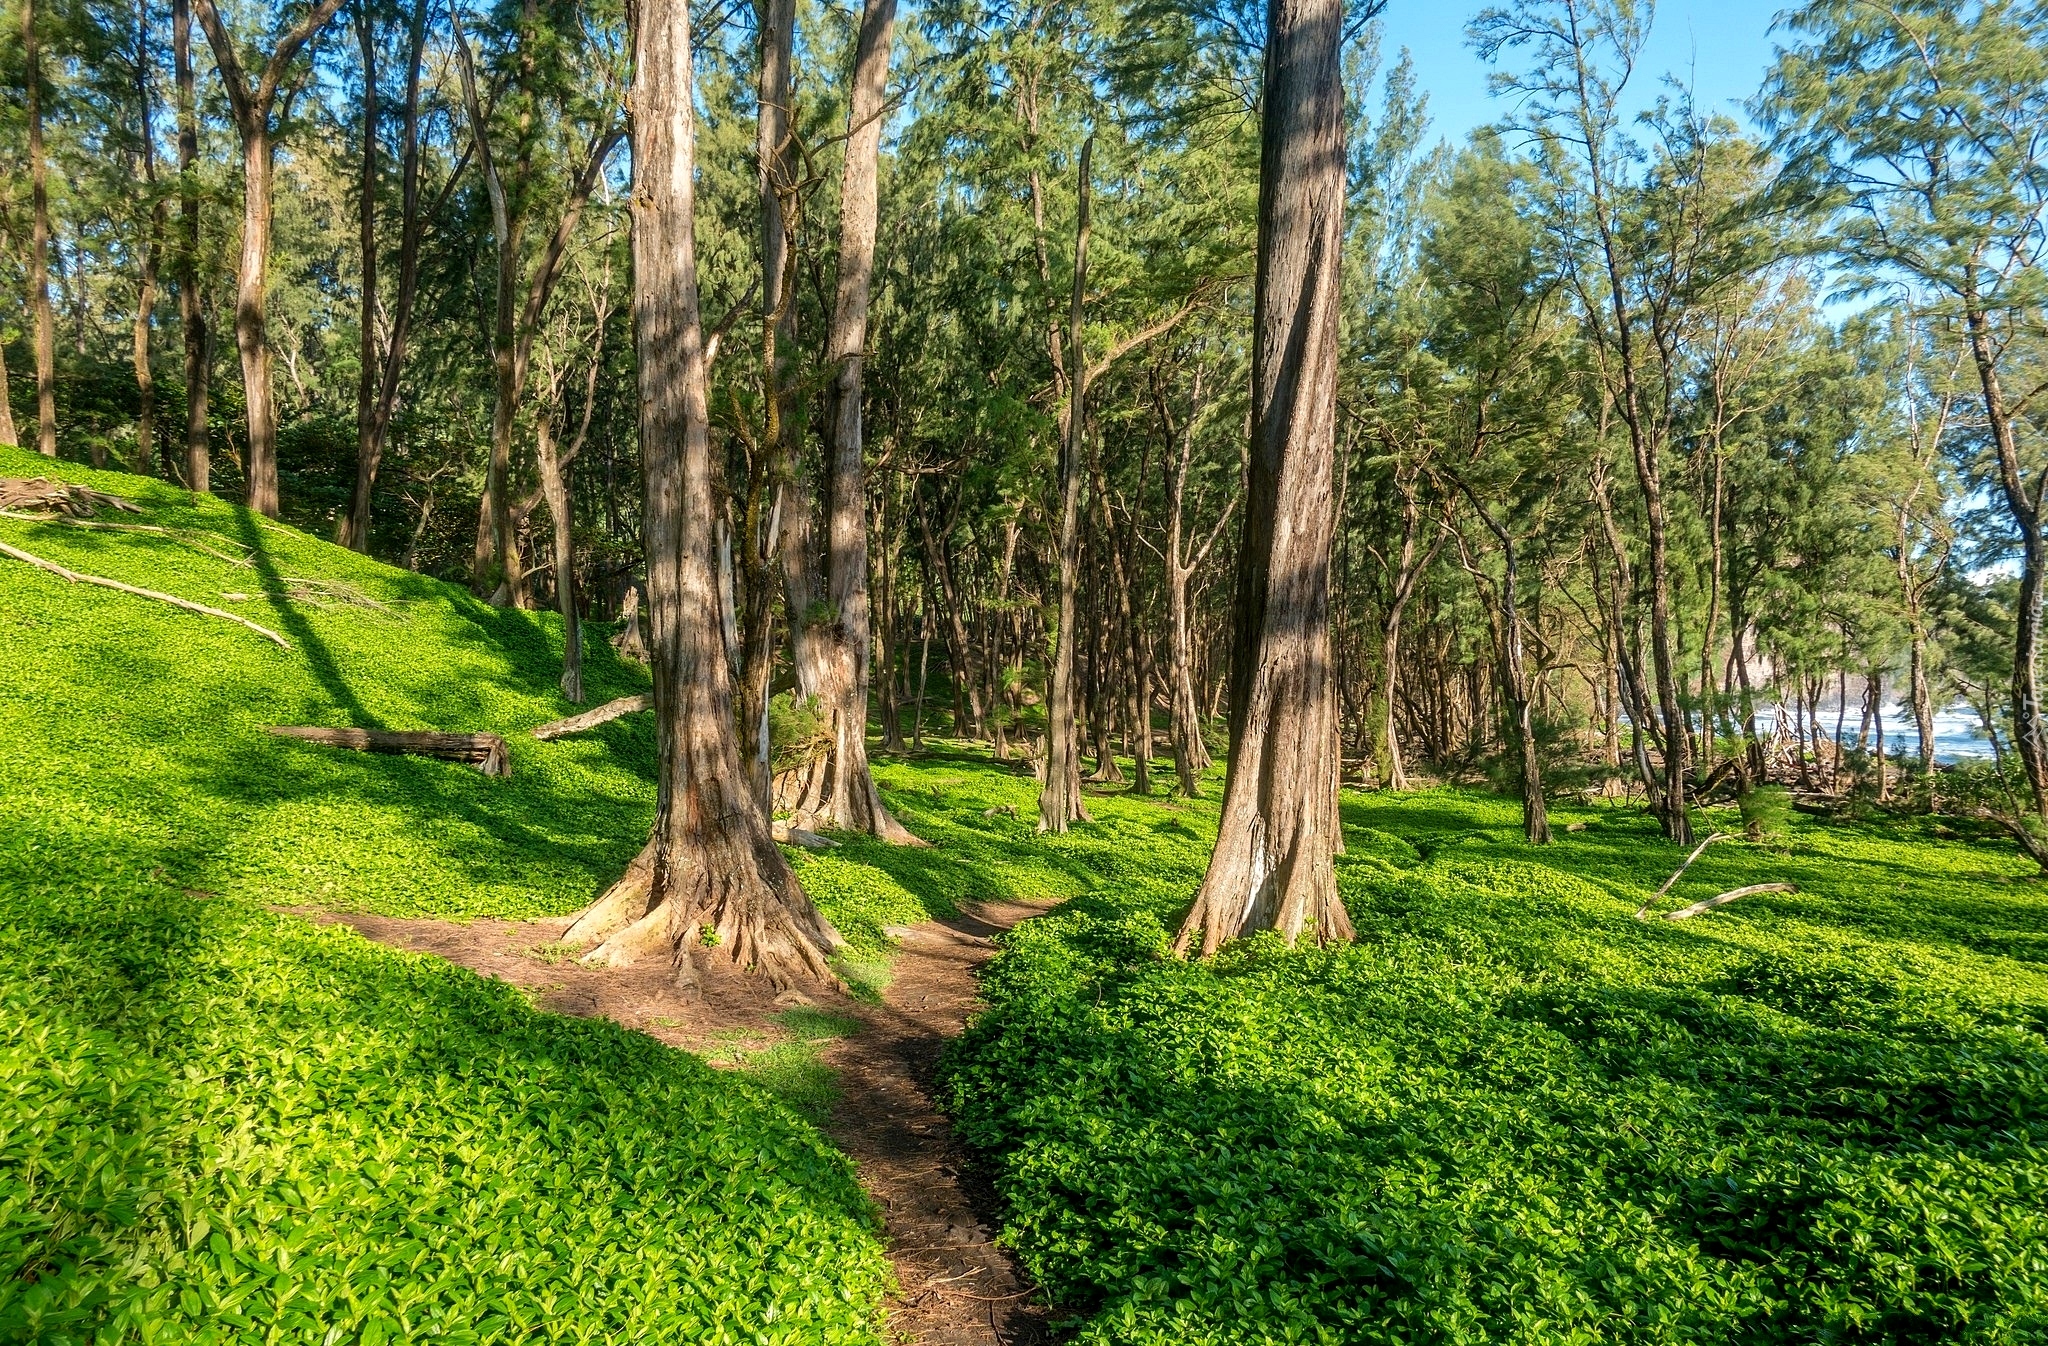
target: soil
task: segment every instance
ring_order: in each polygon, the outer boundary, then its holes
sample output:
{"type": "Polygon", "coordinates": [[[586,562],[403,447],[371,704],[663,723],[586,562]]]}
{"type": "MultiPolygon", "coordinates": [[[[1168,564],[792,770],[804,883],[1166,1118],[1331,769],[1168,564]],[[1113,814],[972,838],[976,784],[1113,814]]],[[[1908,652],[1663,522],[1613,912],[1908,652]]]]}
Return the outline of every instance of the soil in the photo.
{"type": "Polygon", "coordinates": [[[835,1070],[840,1091],[826,1126],[882,1212],[899,1289],[889,1305],[888,1328],[897,1341],[925,1346],[1022,1346],[1049,1341],[1045,1307],[1005,1251],[995,1246],[994,1194],[933,1103],[933,1073],[943,1044],[959,1032],[977,1003],[976,968],[993,953],[991,937],[1046,908],[1022,903],[991,903],[967,908],[958,918],[890,929],[900,946],[891,961],[889,982],[879,1005],[834,992],[774,997],[760,981],[710,960],[700,960],[701,996],[686,1000],[676,992],[662,959],[619,970],[582,968],[559,940],[569,920],[457,922],[338,912],[302,912],[318,922],[346,924],[379,943],[428,953],[531,991],[543,1009],[584,1017],[604,1017],[720,1064],[731,1064],[736,1049],[758,1048],[791,1036],[777,1017],[794,1004],[807,1004],[858,1020],[859,1030],[832,1042],[821,1058],[835,1070]]]}

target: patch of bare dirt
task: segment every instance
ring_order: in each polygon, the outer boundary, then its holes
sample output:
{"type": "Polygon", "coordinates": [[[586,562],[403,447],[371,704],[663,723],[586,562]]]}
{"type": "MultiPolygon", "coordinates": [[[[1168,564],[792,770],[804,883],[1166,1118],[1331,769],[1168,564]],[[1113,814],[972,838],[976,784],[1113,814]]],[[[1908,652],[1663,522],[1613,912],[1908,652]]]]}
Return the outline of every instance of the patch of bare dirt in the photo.
{"type": "Polygon", "coordinates": [[[735,1045],[764,1045],[791,1036],[777,1017],[793,1004],[807,1003],[860,1021],[861,1030],[833,1042],[822,1057],[837,1073],[840,1092],[825,1129],[857,1166],[862,1183],[882,1211],[900,1292],[890,1306],[888,1327],[901,1342],[927,1346],[1023,1346],[1048,1341],[1044,1307],[995,1238],[993,1191],[975,1173],[932,1098],[933,1071],[945,1043],[960,1032],[977,1002],[976,968],[994,952],[991,937],[1046,908],[1022,903],[992,903],[974,907],[954,920],[891,929],[900,942],[880,1005],[834,993],[774,998],[762,982],[710,960],[699,960],[702,997],[688,1001],[678,994],[661,959],[626,969],[585,969],[559,943],[568,918],[527,922],[484,920],[463,922],[332,912],[300,912],[321,924],[344,924],[387,946],[425,952],[530,991],[543,1009],[583,1017],[604,1017],[720,1063],[735,1045]]]}

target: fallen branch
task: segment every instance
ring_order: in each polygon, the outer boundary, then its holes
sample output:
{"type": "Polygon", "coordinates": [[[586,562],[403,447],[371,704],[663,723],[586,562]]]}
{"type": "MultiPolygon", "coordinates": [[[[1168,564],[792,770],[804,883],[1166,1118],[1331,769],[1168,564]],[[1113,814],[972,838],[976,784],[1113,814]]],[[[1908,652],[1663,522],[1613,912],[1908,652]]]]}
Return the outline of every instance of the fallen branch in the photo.
{"type": "Polygon", "coordinates": [[[651,709],[653,704],[651,695],[643,694],[618,698],[587,711],[540,725],[531,731],[533,737],[539,740],[547,741],[588,730],[626,715],[651,709]]]}
{"type": "Polygon", "coordinates": [[[1796,886],[1788,882],[1770,882],[1737,888],[1664,915],[1664,919],[1671,921],[1685,920],[1747,896],[1764,893],[1797,893],[1796,886]]]}
{"type": "Polygon", "coordinates": [[[107,578],[75,572],[4,543],[0,543],[0,554],[19,560],[71,582],[91,585],[162,602],[184,610],[223,619],[245,627],[267,638],[284,650],[292,647],[286,639],[274,631],[229,612],[160,592],[129,585],[107,578]]]}
{"type": "MultiPolygon", "coordinates": [[[[246,568],[254,564],[247,556],[239,557],[232,556],[192,537],[183,531],[155,525],[124,524],[52,514],[27,513],[0,508],[0,517],[57,526],[95,530],[106,530],[141,533],[164,537],[184,544],[231,565],[246,568]]],[[[218,534],[207,534],[219,538],[218,534]]]]}
{"type": "Polygon", "coordinates": [[[1733,838],[1733,834],[1717,833],[1711,834],[1699,843],[1677,870],[1655,891],[1635,913],[1636,919],[1643,919],[1657,900],[1667,893],[1692,864],[1710,846],[1716,842],[1733,838]]]}
{"type": "Polygon", "coordinates": [[[471,763],[483,776],[506,777],[511,774],[507,742],[495,733],[445,733],[429,731],[385,731],[305,726],[272,726],[268,733],[308,742],[376,753],[414,755],[471,763]]]}

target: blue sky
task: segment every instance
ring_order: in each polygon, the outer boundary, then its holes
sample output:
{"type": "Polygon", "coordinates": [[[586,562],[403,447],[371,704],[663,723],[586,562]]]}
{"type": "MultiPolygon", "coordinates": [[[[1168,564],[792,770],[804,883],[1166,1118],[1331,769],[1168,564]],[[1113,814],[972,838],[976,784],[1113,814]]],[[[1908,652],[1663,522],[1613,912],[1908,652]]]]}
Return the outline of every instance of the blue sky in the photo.
{"type": "MultiPolygon", "coordinates": [[[[1722,112],[1746,122],[1741,104],[1756,92],[1775,55],[1778,39],[1770,33],[1774,18],[1791,0],[1665,0],[1657,5],[1645,54],[1630,87],[1630,103],[1638,106],[1654,100],[1667,73],[1689,82],[1702,112],[1722,112]]],[[[1404,46],[1413,54],[1419,86],[1428,93],[1432,135],[1460,143],[1472,129],[1499,119],[1507,108],[1487,93],[1488,68],[1465,39],[1465,27],[1485,4],[1485,0],[1390,0],[1382,17],[1388,58],[1404,46]]]]}

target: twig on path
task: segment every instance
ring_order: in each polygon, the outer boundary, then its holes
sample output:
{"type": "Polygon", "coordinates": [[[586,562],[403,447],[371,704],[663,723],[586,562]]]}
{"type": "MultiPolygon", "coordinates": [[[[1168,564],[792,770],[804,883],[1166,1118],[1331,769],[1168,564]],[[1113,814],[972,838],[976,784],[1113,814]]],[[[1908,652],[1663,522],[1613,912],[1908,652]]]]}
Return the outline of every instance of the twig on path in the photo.
{"type": "Polygon", "coordinates": [[[1685,920],[1746,896],[1764,893],[1797,893],[1796,886],[1788,882],[1767,882],[1738,888],[1701,901],[1682,909],[1665,914],[1664,919],[1671,921],[1685,920]]]}
{"type": "Polygon", "coordinates": [[[165,603],[181,609],[230,621],[258,633],[286,650],[292,649],[289,642],[278,633],[233,613],[157,591],[141,588],[103,577],[76,572],[4,543],[0,543],[0,554],[19,560],[73,583],[83,583],[165,603]]]}

